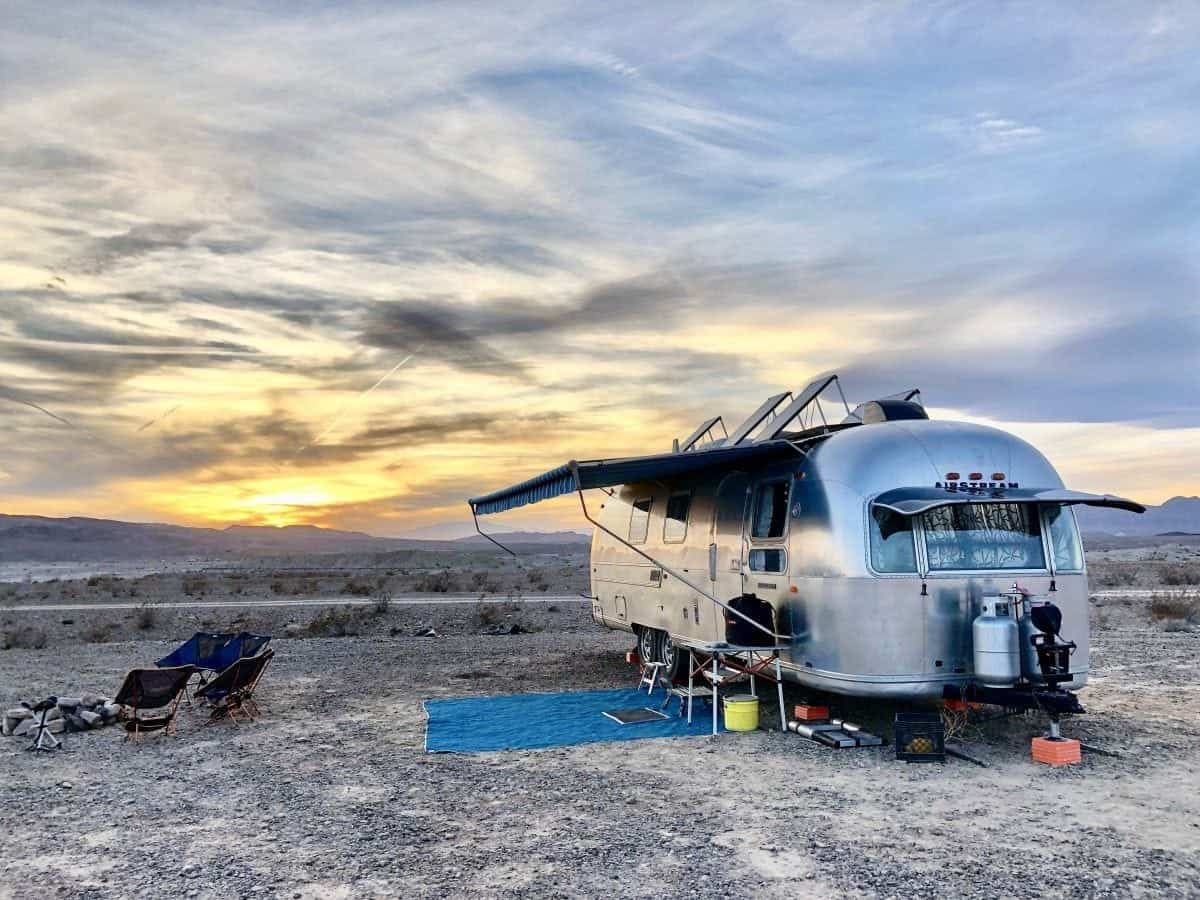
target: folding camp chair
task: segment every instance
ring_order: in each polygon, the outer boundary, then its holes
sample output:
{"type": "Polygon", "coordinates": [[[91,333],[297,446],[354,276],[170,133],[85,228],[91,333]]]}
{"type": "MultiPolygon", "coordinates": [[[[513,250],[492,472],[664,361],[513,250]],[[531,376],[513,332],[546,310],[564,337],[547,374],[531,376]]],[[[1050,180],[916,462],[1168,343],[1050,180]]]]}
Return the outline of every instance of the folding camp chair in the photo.
{"type": "Polygon", "coordinates": [[[237,723],[237,714],[242,713],[249,722],[261,712],[253,698],[253,693],[274,655],[274,650],[269,649],[255,656],[238,659],[196,692],[196,696],[207,700],[213,705],[208,724],[228,718],[237,723]]]}
{"type": "Polygon", "coordinates": [[[126,741],[132,736],[135,741],[139,739],[142,732],[160,730],[167,734],[174,734],[177,708],[189,680],[197,671],[193,664],[169,668],[135,669],[129,672],[113,701],[126,709],[123,724],[126,731],[126,741]],[[148,711],[158,713],[148,715],[148,711]]]}

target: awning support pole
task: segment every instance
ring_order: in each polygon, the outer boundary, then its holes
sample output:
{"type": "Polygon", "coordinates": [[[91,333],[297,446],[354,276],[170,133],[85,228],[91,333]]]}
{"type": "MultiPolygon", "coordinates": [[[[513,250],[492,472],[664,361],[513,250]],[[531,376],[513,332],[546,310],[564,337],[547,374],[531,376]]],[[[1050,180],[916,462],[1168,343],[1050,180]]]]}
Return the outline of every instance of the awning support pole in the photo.
{"type": "Polygon", "coordinates": [[[571,467],[585,520],[595,527],[676,579],[724,610],[730,613],[761,631],[780,643],[791,643],[792,637],[777,634],[744,614],[718,599],[717,597],[693,583],[671,568],[620,536],[594,519],[589,513],[577,470],[573,464],[571,467]]]}
{"type": "Polygon", "coordinates": [[[510,548],[506,546],[488,534],[483,532],[479,525],[478,519],[474,505],[471,505],[473,519],[475,528],[478,533],[489,541],[515,558],[518,558],[518,554],[510,548]]]}

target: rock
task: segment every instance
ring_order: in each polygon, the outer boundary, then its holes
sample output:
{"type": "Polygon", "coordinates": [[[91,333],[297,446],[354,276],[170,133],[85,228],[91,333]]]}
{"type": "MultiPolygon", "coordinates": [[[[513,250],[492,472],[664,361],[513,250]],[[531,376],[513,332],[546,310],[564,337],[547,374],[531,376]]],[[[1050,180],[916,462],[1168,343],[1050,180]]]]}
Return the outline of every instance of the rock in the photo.
{"type": "Polygon", "coordinates": [[[61,708],[56,706],[52,708],[47,712],[46,717],[47,722],[61,719],[63,714],[61,708]]]}
{"type": "Polygon", "coordinates": [[[88,728],[95,728],[100,727],[103,723],[103,715],[90,710],[83,710],[78,714],[80,718],[88,728]]]}
{"type": "Polygon", "coordinates": [[[58,700],[58,706],[60,710],[72,710],[77,708],[83,704],[82,697],[60,697],[58,700]]]}
{"type": "Polygon", "coordinates": [[[431,625],[428,626],[423,626],[416,629],[413,634],[414,637],[436,637],[439,635],[431,625]]]}
{"type": "Polygon", "coordinates": [[[65,723],[66,730],[73,731],[83,731],[88,730],[88,725],[80,715],[75,713],[70,713],[63,720],[58,720],[65,723]]]}
{"type": "Polygon", "coordinates": [[[52,734],[62,734],[66,729],[66,721],[61,718],[50,721],[47,722],[47,731],[52,734]]]}
{"type": "Polygon", "coordinates": [[[284,627],[284,636],[290,638],[298,638],[303,636],[306,632],[305,626],[295,623],[291,623],[284,627]]]}
{"type": "Polygon", "coordinates": [[[112,702],[110,702],[103,705],[100,710],[105,719],[110,721],[117,718],[121,711],[121,705],[112,702]]]}
{"type": "Polygon", "coordinates": [[[99,705],[102,701],[98,695],[90,693],[84,693],[81,697],[81,705],[90,709],[99,705]]]}
{"type": "Polygon", "coordinates": [[[21,722],[31,717],[32,713],[27,709],[23,707],[18,707],[5,712],[0,730],[4,736],[10,736],[21,722]]]}

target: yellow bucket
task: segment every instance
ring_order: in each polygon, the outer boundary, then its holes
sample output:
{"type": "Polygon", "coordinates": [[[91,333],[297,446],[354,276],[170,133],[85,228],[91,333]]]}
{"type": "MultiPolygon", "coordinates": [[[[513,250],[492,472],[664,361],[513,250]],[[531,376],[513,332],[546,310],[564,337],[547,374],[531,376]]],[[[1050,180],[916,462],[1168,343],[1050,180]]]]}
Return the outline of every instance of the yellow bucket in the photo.
{"type": "Polygon", "coordinates": [[[724,698],[724,723],[726,730],[738,732],[755,731],[759,725],[759,702],[757,698],[747,695],[735,695],[724,698]]]}

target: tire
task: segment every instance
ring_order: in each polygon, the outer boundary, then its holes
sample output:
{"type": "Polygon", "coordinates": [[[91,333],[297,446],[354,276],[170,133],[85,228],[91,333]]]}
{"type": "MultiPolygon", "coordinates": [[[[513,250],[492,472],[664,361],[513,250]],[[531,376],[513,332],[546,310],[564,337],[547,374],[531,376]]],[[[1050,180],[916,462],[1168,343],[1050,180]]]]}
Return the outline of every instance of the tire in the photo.
{"type": "Polygon", "coordinates": [[[673,682],[678,678],[686,678],[687,674],[688,658],[687,650],[675,644],[666,632],[658,631],[658,648],[658,659],[666,664],[664,672],[668,680],[673,682]]]}
{"type": "Polygon", "coordinates": [[[637,649],[642,663],[659,661],[659,644],[656,629],[644,627],[638,630],[637,649]]]}

